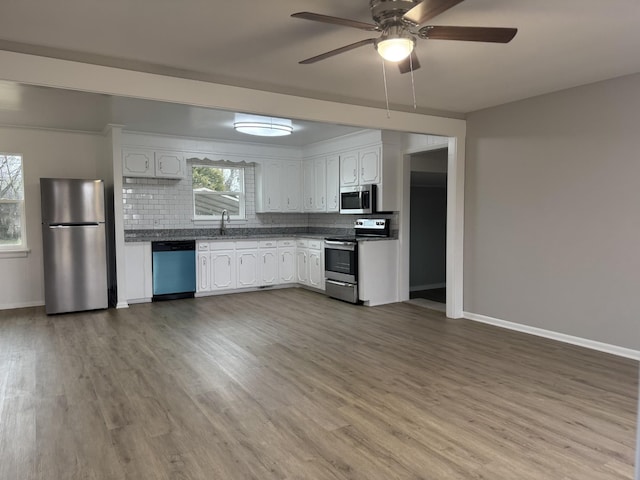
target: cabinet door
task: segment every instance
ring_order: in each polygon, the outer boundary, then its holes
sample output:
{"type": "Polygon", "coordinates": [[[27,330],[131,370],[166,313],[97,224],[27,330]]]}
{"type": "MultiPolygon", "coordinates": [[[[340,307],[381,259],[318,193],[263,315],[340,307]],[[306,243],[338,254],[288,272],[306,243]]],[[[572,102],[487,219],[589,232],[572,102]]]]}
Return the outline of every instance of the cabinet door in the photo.
{"type": "Polygon", "coordinates": [[[211,290],[231,289],[235,288],[236,284],[235,274],[236,272],[235,255],[235,251],[215,251],[211,253],[211,290]]]}
{"type": "Polygon", "coordinates": [[[295,266],[296,262],[295,253],[295,248],[288,248],[278,248],[279,264],[278,272],[280,283],[294,283],[295,281],[296,270],[295,266]]]}
{"type": "Polygon", "coordinates": [[[309,250],[308,261],[309,268],[308,281],[309,285],[319,289],[324,289],[324,267],[322,264],[322,256],[320,250],[309,250]]]}
{"type": "Polygon", "coordinates": [[[197,291],[202,292],[210,290],[210,257],[209,252],[197,253],[197,291]]]}
{"type": "Polygon", "coordinates": [[[179,152],[155,152],[155,176],[158,177],[179,179],[184,177],[185,173],[185,162],[184,155],[179,152]]]}
{"type": "Polygon", "coordinates": [[[274,212],[282,211],[282,204],[281,200],[283,195],[281,188],[282,162],[275,160],[274,160],[264,162],[264,179],[263,192],[264,210],[274,212]]]}
{"type": "Polygon", "coordinates": [[[237,277],[237,287],[240,288],[250,287],[258,285],[258,254],[257,250],[236,250],[238,272],[237,277]]]}
{"type": "Polygon", "coordinates": [[[326,158],[319,158],[314,161],[314,189],[315,211],[326,212],[326,158]]]}
{"type": "Polygon", "coordinates": [[[308,284],[308,274],[309,270],[308,263],[308,249],[297,249],[296,254],[296,279],[298,283],[304,284],[308,284]]]}
{"type": "Polygon", "coordinates": [[[380,147],[372,147],[360,150],[359,159],[360,170],[359,181],[361,185],[368,184],[379,184],[381,179],[380,176],[380,147]]]}
{"type": "Polygon", "coordinates": [[[260,250],[260,259],[259,264],[260,276],[260,285],[273,285],[278,283],[278,259],[277,250],[274,248],[270,249],[260,250]]]}
{"type": "Polygon", "coordinates": [[[340,186],[351,186],[358,185],[359,178],[358,169],[358,151],[353,152],[348,152],[340,156],[340,186]]]}
{"type": "Polygon", "coordinates": [[[282,191],[284,195],[283,200],[283,211],[290,212],[301,211],[302,193],[302,187],[301,164],[297,161],[286,161],[284,164],[285,168],[283,173],[284,183],[282,186],[282,191]]]}
{"type": "Polygon", "coordinates": [[[141,149],[123,148],[122,152],[123,158],[123,176],[134,177],[153,177],[155,173],[154,168],[154,154],[152,150],[141,149]]]}
{"type": "Polygon", "coordinates": [[[339,177],[339,171],[340,159],[338,155],[327,157],[326,162],[326,212],[339,212],[339,186],[340,182],[339,177]]]}
{"type": "Polygon", "coordinates": [[[125,245],[126,283],[126,296],[128,301],[149,301],[152,296],[151,247],[150,243],[145,242],[125,245]]]}
{"type": "Polygon", "coordinates": [[[304,211],[315,211],[315,182],[314,178],[315,168],[314,169],[315,163],[309,160],[304,162],[303,167],[303,193],[304,205],[303,207],[304,211]]]}

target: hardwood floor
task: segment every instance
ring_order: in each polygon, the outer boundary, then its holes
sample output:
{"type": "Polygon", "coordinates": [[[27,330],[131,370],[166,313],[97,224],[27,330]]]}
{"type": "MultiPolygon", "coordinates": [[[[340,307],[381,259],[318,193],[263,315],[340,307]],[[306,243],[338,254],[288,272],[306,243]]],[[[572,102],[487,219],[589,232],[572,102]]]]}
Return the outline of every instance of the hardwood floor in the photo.
{"type": "Polygon", "coordinates": [[[126,309],[46,317],[41,307],[0,312],[0,480],[152,479],[156,480],[245,479],[377,479],[606,480],[633,478],[637,381],[637,362],[464,320],[447,320],[442,314],[408,304],[368,308],[342,303],[298,288],[139,305],[126,309]]]}

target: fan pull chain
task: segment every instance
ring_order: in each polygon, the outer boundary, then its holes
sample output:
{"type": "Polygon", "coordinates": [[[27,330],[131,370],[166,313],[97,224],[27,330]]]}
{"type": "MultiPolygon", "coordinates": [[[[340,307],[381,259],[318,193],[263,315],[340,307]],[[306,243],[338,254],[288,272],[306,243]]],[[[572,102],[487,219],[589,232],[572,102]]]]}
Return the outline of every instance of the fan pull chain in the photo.
{"type": "Polygon", "coordinates": [[[385,66],[385,62],[382,58],[382,63],[383,77],[385,94],[386,106],[387,114],[387,118],[390,118],[389,102],[387,86],[386,70],[385,66]]]}
{"type": "Polygon", "coordinates": [[[412,85],[413,103],[414,110],[417,110],[417,105],[415,88],[414,77],[414,72],[412,59],[412,55],[409,56],[410,64],[411,81],[412,85]]]}

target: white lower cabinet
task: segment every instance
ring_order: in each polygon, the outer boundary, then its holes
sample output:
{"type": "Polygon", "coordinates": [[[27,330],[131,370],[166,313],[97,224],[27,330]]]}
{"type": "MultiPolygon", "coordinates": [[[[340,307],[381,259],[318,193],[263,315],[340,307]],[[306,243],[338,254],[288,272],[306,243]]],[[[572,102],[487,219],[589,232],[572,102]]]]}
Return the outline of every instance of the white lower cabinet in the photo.
{"type": "Polygon", "coordinates": [[[235,250],[230,249],[226,250],[218,250],[212,245],[217,242],[212,242],[211,261],[211,290],[217,290],[236,289],[236,271],[235,250]]]}
{"type": "Polygon", "coordinates": [[[209,291],[211,287],[211,274],[210,261],[209,242],[197,242],[197,264],[196,268],[197,274],[197,292],[202,292],[209,291]]]}
{"type": "Polygon", "coordinates": [[[309,271],[308,262],[308,249],[298,247],[296,250],[296,281],[301,284],[305,285],[308,284],[308,275],[309,271]]]}
{"type": "Polygon", "coordinates": [[[258,278],[258,242],[236,242],[236,252],[237,273],[236,282],[237,288],[245,288],[254,287],[259,285],[258,278]]]}
{"type": "Polygon", "coordinates": [[[308,261],[308,282],[309,286],[322,290],[325,290],[324,273],[324,254],[322,241],[318,240],[309,240],[308,261]]]}
{"type": "Polygon", "coordinates": [[[258,258],[258,271],[259,285],[264,286],[275,285],[279,283],[278,266],[279,266],[278,261],[277,240],[270,240],[268,241],[262,241],[259,243],[258,258]]]}
{"type": "Polygon", "coordinates": [[[280,283],[296,283],[296,250],[295,241],[291,238],[286,240],[280,240],[277,242],[277,246],[279,261],[278,274],[280,283]]]}
{"type": "Polygon", "coordinates": [[[150,301],[153,295],[152,282],[152,265],[151,242],[137,242],[125,244],[126,283],[126,298],[129,303],[133,303],[146,302],[150,301]]]}

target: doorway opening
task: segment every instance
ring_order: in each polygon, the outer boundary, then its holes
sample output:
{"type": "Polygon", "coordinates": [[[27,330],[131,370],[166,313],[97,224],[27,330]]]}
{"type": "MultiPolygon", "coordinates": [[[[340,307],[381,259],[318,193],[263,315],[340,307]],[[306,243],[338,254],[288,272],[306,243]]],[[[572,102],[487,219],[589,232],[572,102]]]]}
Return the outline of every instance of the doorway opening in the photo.
{"type": "Polygon", "coordinates": [[[411,170],[410,191],[410,261],[409,296],[413,303],[440,311],[446,311],[446,255],[447,233],[447,188],[448,148],[433,150],[411,154],[410,159],[411,170]]]}

